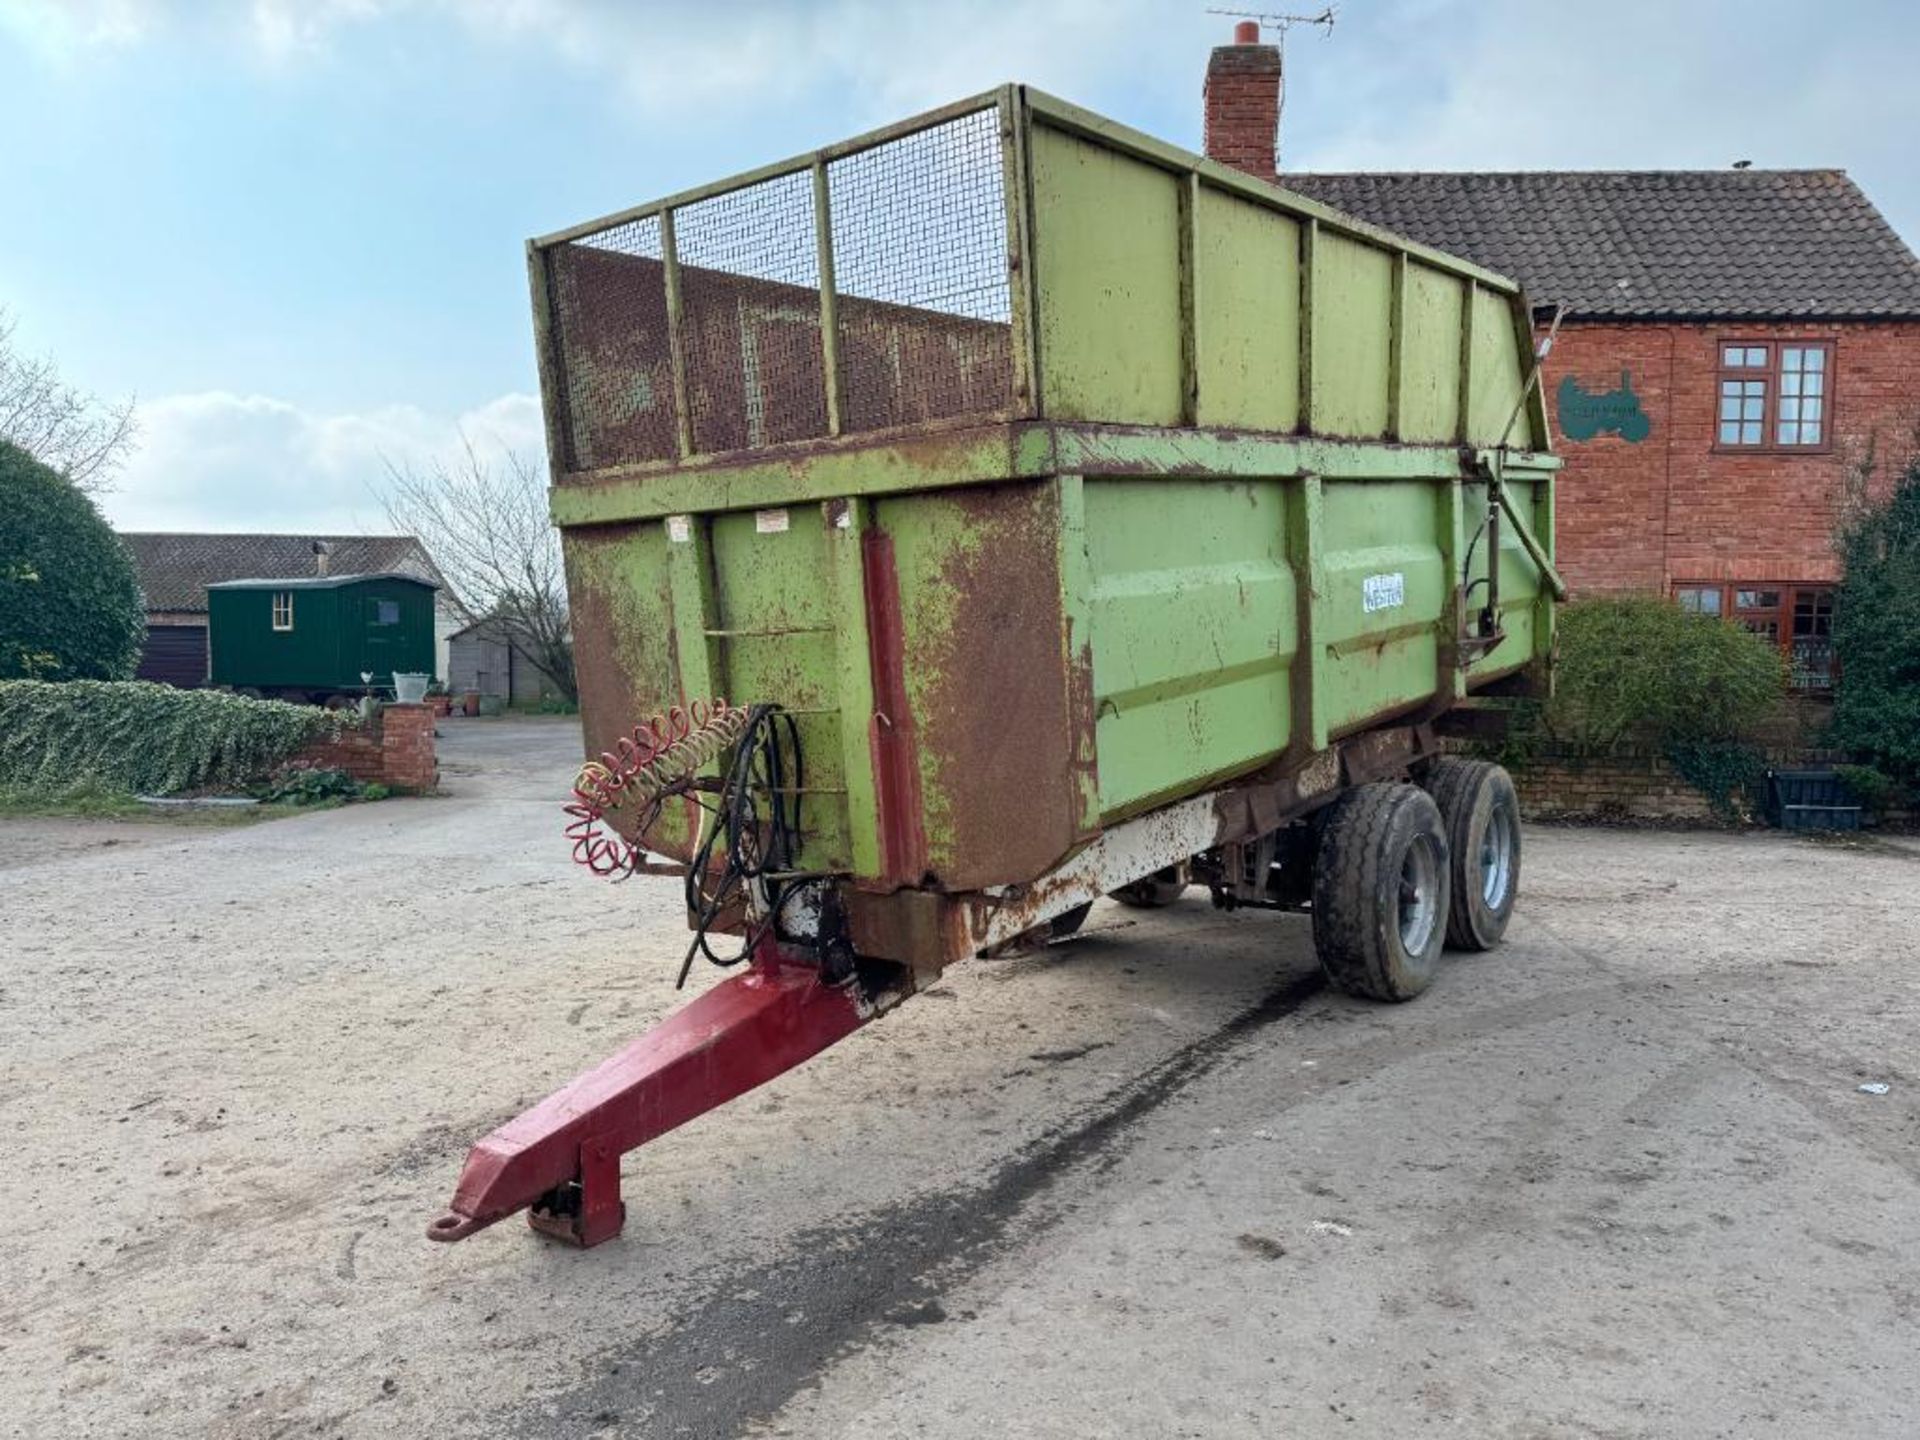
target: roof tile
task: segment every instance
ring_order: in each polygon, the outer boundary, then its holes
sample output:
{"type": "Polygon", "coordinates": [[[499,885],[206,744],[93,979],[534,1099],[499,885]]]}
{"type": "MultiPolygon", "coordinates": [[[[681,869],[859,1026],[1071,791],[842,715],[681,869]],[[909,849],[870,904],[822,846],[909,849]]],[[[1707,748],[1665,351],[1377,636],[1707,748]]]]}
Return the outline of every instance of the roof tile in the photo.
{"type": "Polygon", "coordinates": [[[1301,173],[1282,176],[1283,187],[1519,280],[1535,305],[1566,304],[1574,315],[1598,318],[1920,318],[1920,262],[1843,170],[1731,170],[1719,171],[1419,173],[1301,173]]]}
{"type": "Polygon", "coordinates": [[[149,611],[204,612],[207,608],[206,585],[233,580],[263,578],[308,578],[319,574],[314,542],[329,544],[328,570],[335,575],[387,572],[415,575],[444,587],[445,581],[420,542],[412,536],[342,536],[125,532],[119,535],[131,555],[149,611]]]}

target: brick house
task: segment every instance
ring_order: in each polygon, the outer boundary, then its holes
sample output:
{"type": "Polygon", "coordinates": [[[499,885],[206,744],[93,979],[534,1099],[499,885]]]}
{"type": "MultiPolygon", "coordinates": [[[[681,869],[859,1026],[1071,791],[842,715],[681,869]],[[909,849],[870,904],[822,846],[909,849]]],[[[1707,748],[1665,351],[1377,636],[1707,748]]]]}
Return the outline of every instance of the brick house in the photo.
{"type": "MultiPolygon", "coordinates": [[[[1561,306],[1565,316],[1542,378],[1564,471],[1557,495],[1558,560],[1576,594],[1658,592],[1700,612],[1722,615],[1775,640],[1792,661],[1797,684],[1816,691],[1830,684],[1835,522],[1858,492],[1881,493],[1920,444],[1920,262],[1844,171],[1732,168],[1721,171],[1283,174],[1286,188],[1520,280],[1542,330],[1561,306]]],[[[1206,82],[1207,150],[1212,157],[1273,180],[1281,73],[1278,47],[1241,43],[1215,51],[1206,82]]]]}

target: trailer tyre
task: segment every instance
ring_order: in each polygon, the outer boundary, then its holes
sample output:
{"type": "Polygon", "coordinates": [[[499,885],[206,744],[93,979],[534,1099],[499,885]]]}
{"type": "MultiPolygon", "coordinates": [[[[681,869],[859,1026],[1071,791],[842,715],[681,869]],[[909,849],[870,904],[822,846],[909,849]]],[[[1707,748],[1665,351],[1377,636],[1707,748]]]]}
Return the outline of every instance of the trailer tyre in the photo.
{"type": "Polygon", "coordinates": [[[1446,936],[1450,881],[1447,838],[1439,809],[1425,791],[1405,783],[1377,783],[1355,787],[1330,807],[1313,861],[1312,931],[1319,960],[1331,983],[1350,994],[1386,1001],[1404,1001],[1419,995],[1430,985],[1446,936]]]}
{"type": "Polygon", "coordinates": [[[1134,908],[1163,908],[1171,905],[1181,898],[1189,887],[1190,882],[1187,864],[1182,863],[1164,869],[1112,892],[1111,897],[1122,905],[1134,908]]]}
{"type": "Polygon", "coordinates": [[[1456,950],[1485,951],[1501,943],[1520,887],[1521,827],[1516,793],[1509,774],[1496,763],[1444,756],[1433,764],[1425,781],[1445,824],[1451,857],[1451,899],[1447,928],[1447,944],[1456,950]]]}

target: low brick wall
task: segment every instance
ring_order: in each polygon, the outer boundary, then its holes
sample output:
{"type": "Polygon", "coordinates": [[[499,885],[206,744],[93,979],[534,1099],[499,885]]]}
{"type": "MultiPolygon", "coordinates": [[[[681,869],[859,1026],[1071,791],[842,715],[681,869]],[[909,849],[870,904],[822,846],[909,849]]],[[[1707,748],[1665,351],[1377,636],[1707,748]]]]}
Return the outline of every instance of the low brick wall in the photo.
{"type": "Polygon", "coordinates": [[[343,770],[364,784],[382,784],[394,790],[409,793],[425,793],[436,789],[438,776],[432,711],[425,704],[392,704],[384,707],[366,724],[345,730],[335,738],[310,745],[293,758],[292,764],[317,768],[343,770]]]}
{"type": "Polygon", "coordinates": [[[1530,818],[1583,816],[1678,821],[1708,821],[1714,818],[1707,799],[1657,753],[1625,752],[1600,758],[1545,754],[1534,757],[1512,774],[1523,814],[1530,818]]]}

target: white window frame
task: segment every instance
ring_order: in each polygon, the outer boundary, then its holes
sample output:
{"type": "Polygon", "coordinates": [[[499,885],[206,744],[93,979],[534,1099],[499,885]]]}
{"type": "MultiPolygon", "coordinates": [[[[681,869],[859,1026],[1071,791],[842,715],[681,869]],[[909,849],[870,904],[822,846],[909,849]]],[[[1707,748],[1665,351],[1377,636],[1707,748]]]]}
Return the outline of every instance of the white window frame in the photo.
{"type": "Polygon", "coordinates": [[[293,591],[273,591],[271,606],[271,624],[273,631],[282,633],[291,632],[294,628],[293,603],[293,591]]]}

